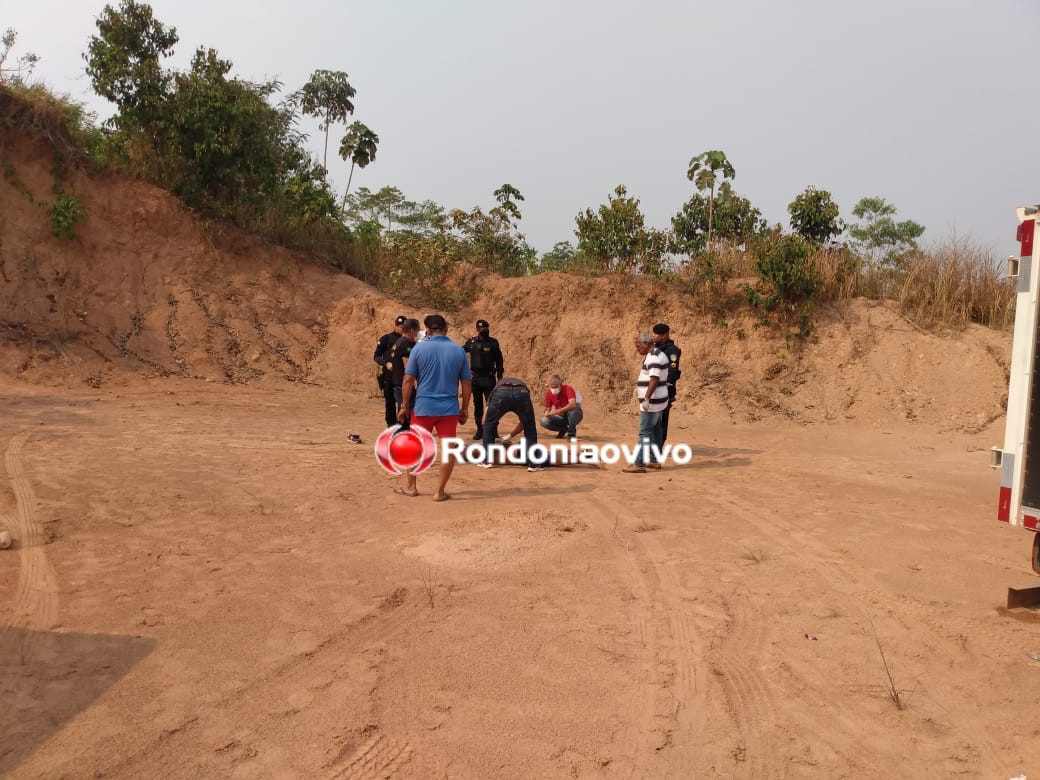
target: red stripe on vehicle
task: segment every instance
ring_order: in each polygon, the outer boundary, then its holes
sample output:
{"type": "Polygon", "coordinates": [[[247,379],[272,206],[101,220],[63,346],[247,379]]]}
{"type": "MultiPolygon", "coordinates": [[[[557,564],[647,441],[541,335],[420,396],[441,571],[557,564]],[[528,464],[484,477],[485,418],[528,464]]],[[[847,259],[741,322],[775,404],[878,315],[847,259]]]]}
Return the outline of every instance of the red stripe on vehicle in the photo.
{"type": "Polygon", "coordinates": [[[1021,244],[1021,256],[1025,257],[1032,256],[1035,227],[1035,219],[1028,219],[1020,223],[1017,230],[1017,238],[1021,244]]]}
{"type": "Polygon", "coordinates": [[[1010,522],[1011,493],[1011,487],[1001,487],[999,496],[998,513],[997,519],[1002,522],[1010,522]]]}
{"type": "Polygon", "coordinates": [[[1028,515],[1023,516],[1023,526],[1028,529],[1037,530],[1040,525],[1040,520],[1036,517],[1028,515]]]}

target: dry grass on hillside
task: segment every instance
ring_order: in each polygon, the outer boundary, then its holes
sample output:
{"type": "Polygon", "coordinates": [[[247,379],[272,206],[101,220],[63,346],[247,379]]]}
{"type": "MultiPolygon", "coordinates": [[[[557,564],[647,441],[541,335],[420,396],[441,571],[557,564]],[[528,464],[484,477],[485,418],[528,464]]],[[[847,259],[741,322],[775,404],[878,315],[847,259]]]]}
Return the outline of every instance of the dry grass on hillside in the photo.
{"type": "MultiPolygon", "coordinates": [[[[989,253],[969,239],[952,237],[927,251],[917,251],[906,254],[894,266],[880,266],[863,261],[844,249],[820,249],[809,259],[818,280],[813,300],[843,305],[857,296],[875,300],[889,299],[898,302],[902,313],[919,327],[931,330],[961,330],[972,323],[1003,330],[1010,328],[1014,320],[1015,287],[989,253]]],[[[716,251],[710,259],[696,258],[687,263],[677,276],[685,284],[697,290],[707,310],[744,305],[741,285],[725,284],[718,280],[735,280],[739,282],[758,277],[755,256],[740,249],[726,246],[716,251]]]]}

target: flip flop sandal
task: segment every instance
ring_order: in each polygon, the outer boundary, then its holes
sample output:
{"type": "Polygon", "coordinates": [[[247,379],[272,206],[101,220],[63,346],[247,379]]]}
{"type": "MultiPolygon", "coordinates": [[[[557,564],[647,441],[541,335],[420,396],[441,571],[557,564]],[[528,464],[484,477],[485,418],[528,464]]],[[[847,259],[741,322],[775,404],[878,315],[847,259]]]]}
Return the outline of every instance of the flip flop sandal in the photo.
{"type": "Polygon", "coordinates": [[[351,432],[353,433],[348,433],[347,438],[350,442],[359,444],[363,442],[359,434],[351,432]]]}

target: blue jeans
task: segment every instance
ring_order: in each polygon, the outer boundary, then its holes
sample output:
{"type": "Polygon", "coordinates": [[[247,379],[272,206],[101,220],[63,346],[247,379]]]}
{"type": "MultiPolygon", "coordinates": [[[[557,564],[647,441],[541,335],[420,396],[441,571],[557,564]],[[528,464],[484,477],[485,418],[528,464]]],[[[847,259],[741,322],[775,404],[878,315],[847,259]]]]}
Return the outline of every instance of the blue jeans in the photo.
{"type": "Polygon", "coordinates": [[[549,430],[557,432],[566,432],[569,437],[576,437],[576,428],[583,418],[583,412],[579,407],[568,412],[564,415],[556,414],[542,417],[540,421],[541,425],[549,430]]]}
{"type": "MultiPolygon", "coordinates": [[[[394,386],[394,395],[397,411],[400,411],[403,404],[403,391],[401,386],[394,386]]],[[[414,391],[411,399],[409,412],[414,411],[415,401],[415,394],[414,391]]]]}
{"type": "MultiPolygon", "coordinates": [[[[483,423],[483,444],[487,453],[498,436],[499,421],[504,414],[511,412],[517,414],[522,424],[529,456],[531,446],[537,444],[537,429],[535,425],[535,414],[529,391],[524,390],[501,387],[493,392],[488,402],[483,423]]],[[[528,456],[528,466],[536,465],[528,456]]]]}
{"type": "Polygon", "coordinates": [[[638,448],[634,466],[643,467],[649,462],[660,462],[660,459],[655,457],[650,447],[654,445],[661,446],[661,431],[659,424],[663,412],[654,412],[640,411],[638,439],[637,443],[638,448]],[[648,460],[644,462],[643,453],[643,444],[646,444],[648,460]]]}

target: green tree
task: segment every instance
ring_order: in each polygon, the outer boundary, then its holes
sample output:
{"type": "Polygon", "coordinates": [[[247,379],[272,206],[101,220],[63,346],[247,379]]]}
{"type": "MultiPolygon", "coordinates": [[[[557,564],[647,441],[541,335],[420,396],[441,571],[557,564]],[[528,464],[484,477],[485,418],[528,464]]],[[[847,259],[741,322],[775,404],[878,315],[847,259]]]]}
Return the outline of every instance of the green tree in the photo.
{"type": "Polygon", "coordinates": [[[644,216],[639,207],[639,199],[627,197],[627,188],[623,185],[619,185],[612,196],[608,196],[608,203],[600,206],[597,212],[588,209],[576,216],[578,247],[578,252],[584,257],[590,258],[602,268],[654,273],[659,270],[666,243],[664,236],[656,230],[646,228],[644,216]]]}
{"type": "Polygon", "coordinates": [[[757,266],[760,277],[772,287],[774,294],[767,308],[772,308],[779,302],[795,302],[811,296],[815,289],[818,280],[810,262],[813,246],[799,235],[785,235],[761,247],[757,255],[757,266]]]}
{"type": "Polygon", "coordinates": [[[302,113],[320,118],[319,129],[323,130],[325,135],[323,165],[327,170],[327,156],[329,129],[332,123],[345,122],[348,115],[353,114],[354,108],[352,101],[357,92],[349,83],[347,74],[341,71],[316,70],[300,92],[302,113]]]}
{"type": "Polygon", "coordinates": [[[568,241],[556,242],[551,250],[543,254],[539,261],[538,268],[539,272],[548,272],[562,270],[566,268],[574,262],[577,254],[574,246],[568,241]]]}
{"type": "Polygon", "coordinates": [[[377,224],[381,230],[392,231],[395,224],[402,225],[402,220],[408,214],[410,203],[398,187],[386,186],[375,192],[361,186],[355,193],[345,197],[343,213],[345,221],[349,224],[356,226],[368,222],[377,224]]]}
{"type": "Polygon", "coordinates": [[[490,209],[486,214],[479,206],[468,212],[458,209],[450,210],[448,217],[461,251],[461,259],[469,260],[479,266],[490,269],[507,276],[521,276],[529,273],[536,253],[526,242],[524,236],[513,229],[510,212],[502,206],[490,209]]]}
{"type": "Polygon", "coordinates": [[[809,186],[789,204],[788,211],[791,216],[790,225],[796,233],[815,245],[823,245],[843,231],[845,227],[839,216],[839,207],[832,199],[828,191],[809,186]]]}
{"type": "Polygon", "coordinates": [[[372,237],[386,236],[387,240],[396,242],[411,237],[433,239],[444,234],[448,226],[448,220],[443,207],[432,200],[417,202],[407,199],[398,188],[388,186],[374,193],[364,186],[344,199],[343,220],[360,234],[372,237]]]}
{"type": "Polygon", "coordinates": [[[769,228],[759,209],[753,207],[748,199],[734,192],[729,182],[723,182],[715,196],[714,209],[708,197],[700,194],[693,195],[672,219],[675,250],[692,255],[704,251],[708,241],[710,217],[714,217],[714,237],[727,239],[739,244],[747,244],[750,239],[765,232],[769,228]]]}
{"type": "Polygon", "coordinates": [[[163,103],[168,98],[173,76],[161,67],[160,58],[169,56],[178,40],[176,28],[168,28],[154,18],[151,6],[132,0],[122,0],[118,11],[107,4],[96,22],[99,34],[91,37],[84,58],[88,64],[86,70],[96,93],[114,103],[119,112],[115,120],[116,126],[124,130],[141,129],[155,140],[163,103]]]}
{"type": "Polygon", "coordinates": [[[14,82],[19,83],[29,76],[39,60],[38,56],[30,51],[20,57],[12,64],[8,64],[8,60],[16,42],[18,33],[14,28],[7,28],[0,40],[0,84],[14,82]]]}
{"type": "Polygon", "coordinates": [[[431,239],[444,234],[448,226],[448,220],[443,207],[432,200],[425,200],[418,203],[406,200],[404,212],[399,216],[403,231],[427,239],[431,239]]]}
{"type": "Polygon", "coordinates": [[[313,164],[300,148],[287,141],[292,118],[267,103],[267,98],[277,90],[277,81],[259,85],[228,77],[232,63],[219,58],[214,49],[197,49],[190,70],[174,75],[173,86],[163,112],[163,152],[165,173],[170,186],[191,205],[231,216],[260,211],[271,198],[287,198],[309,218],[335,212],[335,200],[329,204],[327,187],[316,178],[313,164]]]}
{"type": "Polygon", "coordinates": [[[522,217],[521,213],[515,201],[525,201],[524,196],[514,187],[511,184],[505,183],[492,194],[499,203],[501,208],[513,218],[519,221],[522,217]]]}
{"type": "Polygon", "coordinates": [[[859,201],[853,209],[853,215],[862,221],[848,227],[853,249],[871,260],[871,262],[892,265],[899,255],[917,247],[917,240],[924,232],[926,228],[910,220],[895,222],[896,207],[880,197],[865,197],[859,201]]]}
{"type": "Polygon", "coordinates": [[[349,192],[355,165],[364,168],[375,159],[379,139],[377,135],[361,122],[355,121],[348,128],[346,133],[341,141],[339,152],[341,158],[345,161],[349,159],[351,163],[350,173],[345,194],[349,192]]]}
{"type": "Polygon", "coordinates": [[[151,7],[135,0],[122,0],[117,10],[107,5],[97,21],[98,34],[90,39],[84,57],[94,90],[116,104],[115,131],[98,144],[98,153],[119,152],[138,174],[172,190],[188,205],[210,215],[231,219],[242,227],[264,233],[267,237],[299,247],[334,246],[348,236],[322,166],[317,165],[303,145],[303,137],[295,128],[298,106],[291,100],[274,107],[270,101],[282,86],[276,81],[256,84],[231,76],[231,62],[221,59],[213,49],[198,48],[187,71],[165,70],[160,61],[171,54],[178,39],[176,31],[155,19],[151,7]]]}
{"type": "Polygon", "coordinates": [[[812,262],[813,245],[798,234],[777,235],[770,239],[759,242],[756,247],[757,267],[760,280],[753,288],[749,283],[743,286],[749,305],[771,312],[776,310],[787,323],[797,325],[797,335],[800,339],[808,336],[811,330],[812,303],[811,298],[819,282],[819,275],[812,262]]]}
{"type": "Polygon", "coordinates": [[[708,219],[707,244],[710,248],[712,238],[715,191],[720,172],[722,177],[731,179],[735,177],[735,170],[723,151],[711,149],[691,159],[688,167],[687,178],[695,183],[696,188],[701,191],[708,190],[708,219]]]}

